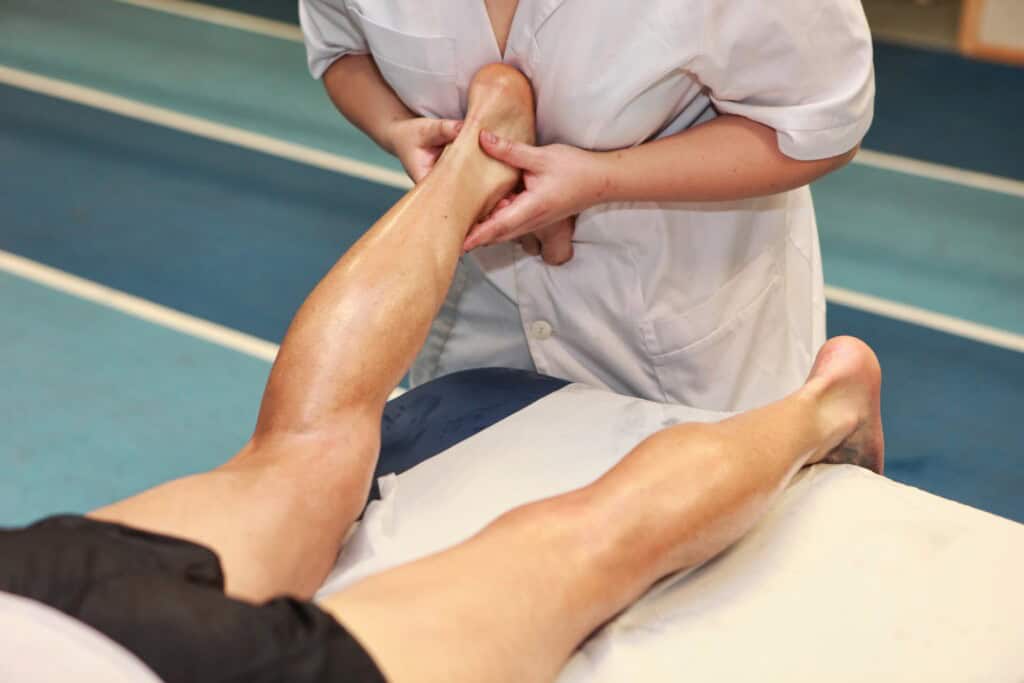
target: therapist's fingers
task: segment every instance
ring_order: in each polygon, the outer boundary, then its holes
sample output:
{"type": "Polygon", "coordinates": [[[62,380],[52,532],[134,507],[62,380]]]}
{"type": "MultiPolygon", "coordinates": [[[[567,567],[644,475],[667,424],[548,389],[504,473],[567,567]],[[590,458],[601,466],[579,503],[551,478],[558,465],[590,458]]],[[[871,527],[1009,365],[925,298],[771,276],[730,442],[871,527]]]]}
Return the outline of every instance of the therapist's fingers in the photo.
{"type": "Polygon", "coordinates": [[[517,195],[513,193],[500,199],[487,213],[482,215],[477,219],[477,223],[484,223],[497,213],[506,207],[511,204],[511,203],[517,195]]]}
{"type": "Polygon", "coordinates": [[[537,256],[542,254],[542,246],[540,240],[533,234],[528,234],[519,238],[519,242],[526,253],[533,256],[537,256]]]}
{"type": "Polygon", "coordinates": [[[536,172],[542,167],[544,155],[540,148],[500,137],[489,131],[482,131],[480,135],[480,143],[483,150],[490,156],[509,165],[523,170],[536,172]]]}
{"type": "Polygon", "coordinates": [[[572,259],[574,254],[573,241],[576,217],[572,216],[536,232],[541,245],[541,254],[543,259],[547,264],[557,266],[563,265],[572,259]]]}
{"type": "Polygon", "coordinates": [[[542,210],[537,201],[527,193],[522,193],[503,209],[494,211],[489,217],[471,229],[464,243],[465,251],[492,244],[510,241],[532,232],[543,225],[542,210]]]}
{"type": "Polygon", "coordinates": [[[424,123],[419,130],[419,142],[422,146],[431,147],[438,147],[446,145],[454,141],[461,129],[463,124],[460,120],[440,119],[423,119],[424,123]]]}
{"type": "Polygon", "coordinates": [[[499,211],[503,210],[511,204],[518,195],[517,193],[511,193],[499,200],[492,210],[488,217],[499,211]]]}

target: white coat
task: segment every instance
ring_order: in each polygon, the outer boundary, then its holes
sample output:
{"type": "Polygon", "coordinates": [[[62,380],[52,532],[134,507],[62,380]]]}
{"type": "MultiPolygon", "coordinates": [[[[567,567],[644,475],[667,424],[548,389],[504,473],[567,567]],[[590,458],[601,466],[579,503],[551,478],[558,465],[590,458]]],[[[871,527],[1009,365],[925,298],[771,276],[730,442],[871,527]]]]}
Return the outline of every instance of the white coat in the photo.
{"type": "MultiPolygon", "coordinates": [[[[411,109],[422,116],[463,118],[469,82],[480,66],[502,60],[523,70],[536,89],[539,144],[563,143],[594,150],[622,149],[686,129],[721,112],[747,117],[777,130],[779,150],[796,159],[820,159],[847,152],[860,142],[873,117],[874,84],[871,36],[859,0],[645,0],[638,2],[579,0],[520,0],[504,56],[499,54],[483,0],[299,0],[312,75],[319,78],[333,61],[349,53],[371,53],[388,83],[411,109]]],[[[808,187],[761,198],[717,203],[619,203],[596,206],[578,216],[573,261],[555,268],[510,244],[480,250],[476,262],[486,275],[482,285],[511,300],[519,340],[497,339],[510,325],[477,326],[475,359],[503,365],[503,356],[485,350],[525,343],[527,354],[539,372],[646,398],[718,410],[742,410],[773,400],[802,384],[825,334],[823,284],[816,222],[808,187]]],[[[432,335],[435,345],[453,336],[474,339],[473,329],[448,318],[432,335]]],[[[458,357],[475,357],[459,351],[443,370],[459,369],[458,357]]],[[[447,308],[454,312],[460,292],[455,287],[447,308]]]]}

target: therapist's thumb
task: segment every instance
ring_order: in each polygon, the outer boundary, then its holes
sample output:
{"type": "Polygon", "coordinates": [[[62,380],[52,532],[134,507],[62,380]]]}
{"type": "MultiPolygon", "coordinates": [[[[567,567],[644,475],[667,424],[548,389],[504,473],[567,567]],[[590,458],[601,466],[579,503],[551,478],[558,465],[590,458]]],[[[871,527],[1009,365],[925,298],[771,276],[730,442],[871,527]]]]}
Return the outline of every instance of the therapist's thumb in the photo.
{"type": "Polygon", "coordinates": [[[463,126],[462,122],[457,120],[441,119],[424,119],[419,132],[420,142],[423,146],[436,147],[444,146],[454,141],[463,126]]]}
{"type": "Polygon", "coordinates": [[[490,156],[511,166],[528,171],[538,171],[541,163],[541,153],[537,147],[502,138],[489,131],[482,131],[480,137],[480,144],[484,151],[490,156]]]}
{"type": "Polygon", "coordinates": [[[541,256],[548,265],[559,266],[565,264],[573,258],[574,254],[573,240],[574,236],[576,217],[569,217],[543,229],[539,230],[535,233],[541,244],[541,256]]]}

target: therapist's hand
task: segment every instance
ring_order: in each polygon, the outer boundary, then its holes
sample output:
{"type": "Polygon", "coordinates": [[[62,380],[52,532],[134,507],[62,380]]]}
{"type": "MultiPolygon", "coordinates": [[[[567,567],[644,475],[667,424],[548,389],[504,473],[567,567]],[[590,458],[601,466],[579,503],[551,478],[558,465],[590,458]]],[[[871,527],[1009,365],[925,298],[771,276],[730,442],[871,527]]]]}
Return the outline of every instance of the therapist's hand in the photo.
{"type": "Polygon", "coordinates": [[[408,118],[391,123],[386,130],[386,148],[399,159],[411,179],[418,184],[429,172],[437,161],[446,145],[454,141],[462,127],[462,122],[457,120],[422,118],[408,118]]]}
{"type": "MultiPolygon", "coordinates": [[[[550,226],[538,229],[532,233],[521,236],[517,240],[528,254],[541,257],[549,265],[563,265],[572,259],[574,255],[573,240],[575,230],[576,216],[571,216],[550,226]]],[[[492,212],[496,212],[510,205],[517,195],[512,194],[500,201],[492,212]]]]}
{"type": "Polygon", "coordinates": [[[481,134],[480,143],[484,151],[495,159],[523,170],[524,191],[499,204],[489,217],[471,229],[464,244],[466,251],[487,245],[520,239],[533,233],[542,244],[545,237],[559,243],[571,238],[575,215],[600,202],[601,190],[604,183],[602,173],[593,153],[566,145],[532,146],[499,138],[486,131],[481,134]]]}

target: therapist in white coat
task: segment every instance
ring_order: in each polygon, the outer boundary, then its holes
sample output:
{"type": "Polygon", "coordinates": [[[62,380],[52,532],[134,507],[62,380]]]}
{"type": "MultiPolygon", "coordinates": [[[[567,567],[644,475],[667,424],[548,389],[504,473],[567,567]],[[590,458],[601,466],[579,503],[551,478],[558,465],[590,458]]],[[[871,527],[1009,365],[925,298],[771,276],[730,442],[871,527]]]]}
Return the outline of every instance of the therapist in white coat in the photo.
{"type": "Polygon", "coordinates": [[[486,151],[525,170],[525,188],[470,233],[464,258],[446,303],[413,370],[414,383],[469,367],[498,366],[524,368],[649,399],[720,410],[745,410],[780,397],[802,384],[825,337],[823,279],[814,211],[808,183],[848,162],[871,124],[874,94],[872,45],[860,0],[646,0],[642,2],[559,0],[299,0],[310,68],[343,114],[403,163],[413,180],[419,180],[459,129],[471,76],[484,65],[501,60],[522,70],[536,88],[538,147],[524,147],[481,136],[486,151]]]}

